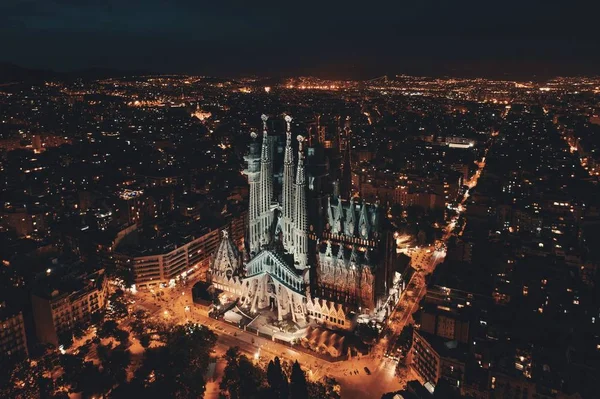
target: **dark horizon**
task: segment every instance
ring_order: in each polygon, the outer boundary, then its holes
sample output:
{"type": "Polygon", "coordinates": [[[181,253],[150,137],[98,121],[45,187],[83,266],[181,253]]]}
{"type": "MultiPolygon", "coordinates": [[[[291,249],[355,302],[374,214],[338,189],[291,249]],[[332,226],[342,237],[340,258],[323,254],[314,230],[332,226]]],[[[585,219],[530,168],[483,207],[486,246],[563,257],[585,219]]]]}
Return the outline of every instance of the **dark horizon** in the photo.
{"type": "Polygon", "coordinates": [[[39,78],[41,74],[44,79],[53,78],[81,78],[157,75],[194,75],[228,79],[234,79],[251,77],[284,79],[303,76],[324,79],[358,81],[373,79],[383,76],[392,77],[396,75],[402,75],[431,78],[478,78],[496,80],[540,82],[558,77],[571,77],[596,76],[600,75],[594,68],[583,64],[577,69],[563,67],[559,68],[552,68],[542,65],[529,64],[526,68],[511,63],[488,65],[483,64],[455,65],[446,65],[442,68],[429,65],[416,63],[397,71],[381,70],[373,68],[350,65],[350,69],[340,73],[339,66],[334,64],[324,67],[309,67],[301,69],[282,70],[271,74],[243,72],[243,71],[227,73],[223,71],[210,73],[210,69],[182,71],[142,69],[130,69],[96,66],[82,68],[62,69],[37,68],[13,63],[0,61],[0,81],[10,81],[14,76],[13,72],[18,73],[19,80],[34,80],[39,78]],[[481,71],[484,66],[489,67],[485,73],[481,71]]]}
{"type": "Polygon", "coordinates": [[[373,5],[369,7],[346,4],[343,8],[328,4],[295,6],[275,3],[250,7],[240,3],[229,8],[215,3],[203,5],[186,1],[167,4],[156,1],[118,3],[97,1],[75,2],[65,0],[45,1],[19,1],[0,6],[0,32],[6,40],[2,59],[27,68],[54,70],[62,72],[93,68],[148,71],[153,73],[198,74],[217,76],[236,76],[249,75],[272,76],[308,75],[346,79],[363,79],[389,74],[404,74],[430,76],[484,77],[533,80],[562,75],[589,75],[600,71],[600,39],[594,30],[593,9],[570,3],[568,8],[552,3],[506,1],[500,7],[468,1],[459,4],[373,5]]]}

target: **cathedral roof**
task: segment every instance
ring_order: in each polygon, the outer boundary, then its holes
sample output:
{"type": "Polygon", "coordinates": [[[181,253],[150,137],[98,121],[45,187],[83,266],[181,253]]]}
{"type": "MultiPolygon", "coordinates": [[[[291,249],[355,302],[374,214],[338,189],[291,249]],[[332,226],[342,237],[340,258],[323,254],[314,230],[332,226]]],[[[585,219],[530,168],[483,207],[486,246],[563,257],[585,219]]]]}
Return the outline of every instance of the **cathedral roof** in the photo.
{"type": "Polygon", "coordinates": [[[304,281],[302,275],[302,271],[297,270],[292,263],[291,266],[286,259],[278,253],[268,249],[264,249],[249,261],[246,265],[246,279],[262,275],[267,274],[287,287],[296,292],[304,295],[304,281]]]}
{"type": "Polygon", "coordinates": [[[286,253],[282,253],[274,251],[270,253],[277,259],[288,267],[291,271],[295,272],[296,275],[301,275],[301,270],[296,269],[294,265],[294,259],[293,254],[286,253]]]}
{"type": "Polygon", "coordinates": [[[372,204],[352,198],[349,201],[343,200],[338,197],[332,197],[328,199],[327,212],[329,227],[333,233],[354,237],[367,239],[372,238],[379,234],[381,228],[380,223],[380,214],[381,210],[377,204],[372,204]]]}
{"type": "Polygon", "coordinates": [[[224,271],[229,268],[233,273],[237,272],[239,266],[238,262],[240,255],[238,248],[234,244],[232,239],[227,230],[222,230],[222,238],[214,258],[213,265],[213,271],[224,271]]]}
{"type": "Polygon", "coordinates": [[[284,254],[268,249],[263,249],[246,264],[247,273],[247,277],[264,272],[268,272],[268,269],[260,268],[253,268],[252,266],[259,263],[263,262],[265,258],[269,258],[285,269],[291,274],[298,277],[302,276],[303,270],[296,269],[293,262],[290,261],[294,258],[284,254]]]}

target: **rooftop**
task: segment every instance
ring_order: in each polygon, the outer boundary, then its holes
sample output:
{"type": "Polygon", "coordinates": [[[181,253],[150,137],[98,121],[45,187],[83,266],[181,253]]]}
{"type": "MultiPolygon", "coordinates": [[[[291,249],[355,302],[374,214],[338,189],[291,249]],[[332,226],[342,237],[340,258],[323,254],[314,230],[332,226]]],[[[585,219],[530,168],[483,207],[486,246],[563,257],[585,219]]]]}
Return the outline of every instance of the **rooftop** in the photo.
{"type": "Polygon", "coordinates": [[[87,264],[81,262],[77,262],[72,264],[56,264],[46,270],[46,274],[38,276],[34,286],[33,293],[37,296],[47,299],[51,299],[55,300],[69,295],[75,293],[84,293],[100,287],[103,283],[106,276],[103,269],[92,271],[87,264]]]}

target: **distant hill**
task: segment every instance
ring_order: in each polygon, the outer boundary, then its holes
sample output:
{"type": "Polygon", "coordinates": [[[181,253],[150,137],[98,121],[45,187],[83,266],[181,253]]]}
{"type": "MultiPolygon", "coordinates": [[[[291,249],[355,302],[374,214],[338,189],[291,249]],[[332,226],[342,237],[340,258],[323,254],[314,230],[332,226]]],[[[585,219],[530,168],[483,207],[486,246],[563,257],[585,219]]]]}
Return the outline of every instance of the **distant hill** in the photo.
{"type": "Polygon", "coordinates": [[[56,72],[49,70],[45,70],[25,68],[11,63],[0,63],[0,83],[16,82],[25,81],[30,81],[34,82],[52,79],[54,79],[58,77],[56,72]]]}
{"type": "Polygon", "coordinates": [[[122,77],[146,75],[152,74],[151,72],[138,70],[121,70],[106,68],[91,68],[67,72],[58,72],[50,70],[36,69],[22,67],[11,63],[4,63],[0,62],[0,83],[19,82],[29,82],[34,83],[49,80],[70,80],[79,78],[86,79],[100,79],[112,77],[122,77]]]}
{"type": "Polygon", "coordinates": [[[151,75],[155,73],[147,71],[141,70],[122,70],[118,69],[106,68],[94,67],[96,68],[90,68],[78,70],[70,72],[63,74],[66,79],[74,79],[78,78],[87,79],[100,79],[114,77],[125,77],[138,76],[151,75]]]}

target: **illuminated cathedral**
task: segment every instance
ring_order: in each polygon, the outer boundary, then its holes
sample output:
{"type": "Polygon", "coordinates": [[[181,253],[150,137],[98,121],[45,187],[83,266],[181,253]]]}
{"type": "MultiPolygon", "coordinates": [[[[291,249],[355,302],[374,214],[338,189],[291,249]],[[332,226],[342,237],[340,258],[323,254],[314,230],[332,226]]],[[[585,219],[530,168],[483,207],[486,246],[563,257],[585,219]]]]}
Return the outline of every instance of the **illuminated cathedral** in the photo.
{"type": "Polygon", "coordinates": [[[307,176],[304,145],[306,141],[303,136],[297,136],[298,152],[296,158],[292,147],[291,116],[285,116],[286,130],[282,172],[275,173],[267,125],[268,116],[262,115],[263,126],[261,139],[253,132],[249,153],[244,159],[248,163],[244,173],[248,178],[249,195],[248,232],[244,257],[225,231],[210,270],[210,276],[213,286],[236,297],[242,309],[252,313],[268,310],[277,314],[278,320],[290,320],[300,325],[313,321],[334,327],[350,328],[357,316],[361,314],[387,316],[397,295],[398,275],[394,271],[394,240],[381,225],[381,210],[377,204],[368,204],[352,198],[344,200],[337,195],[328,195],[327,204],[316,212],[324,217],[326,223],[313,223],[309,220],[307,176]],[[281,196],[274,194],[274,177],[281,173],[281,196]],[[314,225],[323,225],[322,231],[315,231],[314,225]]]}

